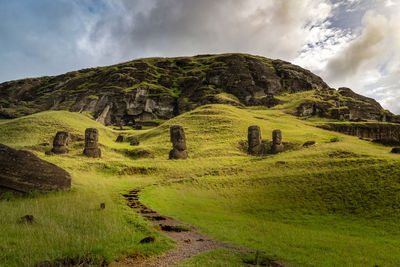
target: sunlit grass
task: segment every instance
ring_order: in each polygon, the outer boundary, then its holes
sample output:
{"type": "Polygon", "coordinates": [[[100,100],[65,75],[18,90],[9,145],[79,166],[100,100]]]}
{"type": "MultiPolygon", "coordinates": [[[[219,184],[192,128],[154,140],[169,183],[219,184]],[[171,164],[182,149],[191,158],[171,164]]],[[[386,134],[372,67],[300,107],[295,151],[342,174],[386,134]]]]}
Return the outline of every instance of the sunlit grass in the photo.
{"type": "MultiPolygon", "coordinates": [[[[398,266],[400,262],[400,230],[398,225],[400,206],[400,163],[398,155],[389,154],[390,148],[314,127],[315,120],[302,120],[287,114],[290,105],[270,110],[254,108],[237,108],[225,105],[207,105],[172,119],[153,129],[117,131],[100,125],[83,115],[61,111],[45,112],[9,121],[0,121],[0,142],[13,147],[29,149],[44,159],[65,168],[72,175],[73,187],[71,192],[49,194],[35,198],[0,202],[0,266],[12,266],[31,265],[43,260],[82,255],[105,258],[109,261],[135,254],[152,255],[171,247],[172,243],[158,235],[151,226],[127,208],[121,194],[133,188],[151,186],[142,192],[141,198],[154,209],[194,225],[213,237],[243,247],[266,251],[267,256],[298,266],[398,266]],[[263,139],[270,140],[273,129],[282,129],[284,142],[292,144],[292,149],[278,155],[262,157],[248,156],[241,143],[247,139],[247,128],[251,125],[260,125],[263,139]],[[184,161],[168,161],[168,153],[171,148],[169,137],[169,125],[180,124],[185,128],[189,159],[184,161]],[[58,130],[67,130],[79,137],[71,142],[69,155],[45,156],[43,152],[51,147],[39,145],[44,142],[50,142],[58,130]],[[99,140],[103,155],[102,159],[90,159],[82,156],[84,130],[89,127],[99,128],[99,140]],[[140,147],[133,147],[126,143],[114,143],[119,133],[129,139],[134,136],[140,138],[140,147]],[[37,220],[37,224],[30,226],[17,224],[18,217],[31,213],[37,220]],[[138,241],[149,234],[157,235],[157,242],[151,245],[138,245],[138,241]],[[147,150],[153,156],[146,158],[132,157],[130,151],[147,150]],[[316,147],[303,148],[302,144],[309,140],[317,141],[316,147]],[[147,174],[134,174],[135,167],[145,169],[147,174]],[[101,202],[106,202],[106,210],[98,209],[101,202]],[[336,137],[339,142],[330,142],[336,137]]],[[[200,263],[209,260],[216,263],[226,260],[226,252],[217,251],[199,258],[200,263]]],[[[235,255],[236,263],[241,260],[235,255]]]]}

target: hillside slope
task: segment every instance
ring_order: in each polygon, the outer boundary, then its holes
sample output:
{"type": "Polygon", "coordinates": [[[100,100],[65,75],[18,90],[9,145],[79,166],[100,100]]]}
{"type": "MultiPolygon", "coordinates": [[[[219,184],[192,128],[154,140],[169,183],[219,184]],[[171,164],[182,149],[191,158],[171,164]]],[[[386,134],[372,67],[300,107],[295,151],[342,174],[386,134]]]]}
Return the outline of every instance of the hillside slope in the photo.
{"type": "MultiPolygon", "coordinates": [[[[47,160],[66,169],[72,174],[73,192],[0,202],[0,266],[29,266],[41,261],[80,255],[103,259],[109,262],[126,257],[151,256],[171,248],[173,244],[154,230],[149,223],[127,209],[122,194],[133,188],[144,188],[140,199],[153,209],[196,226],[211,237],[242,247],[265,251],[267,257],[279,260],[294,266],[398,266],[400,262],[400,229],[398,225],[400,204],[400,159],[385,146],[317,128],[312,125],[325,121],[321,119],[303,120],[287,113],[294,107],[289,104],[269,109],[254,107],[240,108],[229,105],[206,105],[171,119],[152,129],[116,131],[97,123],[81,114],[62,111],[52,111],[0,122],[0,142],[10,146],[28,148],[47,160]],[[79,137],[86,127],[97,127],[100,131],[99,143],[104,153],[102,159],[90,159],[82,156],[83,140],[78,138],[72,140],[69,154],[49,157],[42,153],[48,148],[41,145],[44,141],[49,142],[57,130],[66,129],[79,137]],[[273,129],[281,129],[288,150],[278,155],[263,157],[248,156],[246,151],[247,129],[249,125],[260,125],[263,139],[270,141],[273,129]],[[189,159],[184,161],[168,161],[168,153],[171,148],[169,140],[169,125],[182,124],[186,134],[189,159]],[[26,213],[34,214],[39,222],[34,231],[27,226],[15,224],[15,220],[26,213]],[[128,139],[139,138],[141,144],[137,147],[112,141],[121,133],[128,139]],[[140,246],[137,241],[149,234],[157,236],[156,243],[140,246]],[[310,140],[316,141],[316,146],[306,148],[301,145],[310,140]],[[107,208],[103,211],[98,210],[99,202],[106,202],[107,208]]],[[[190,266],[218,259],[223,267],[231,251],[212,251],[190,261],[190,266]]],[[[236,265],[242,265],[242,256],[235,257],[236,265]]]]}
{"type": "Polygon", "coordinates": [[[76,112],[90,112],[101,124],[128,125],[150,120],[168,119],[202,105],[216,103],[251,106],[258,105],[272,107],[282,103],[276,96],[308,91],[315,91],[313,102],[305,100],[297,105],[297,115],[302,116],[316,115],[343,120],[368,119],[384,121],[400,121],[389,112],[384,110],[375,100],[358,95],[346,88],[337,91],[331,88],[319,77],[309,71],[285,61],[244,54],[223,54],[219,55],[203,55],[192,57],[166,58],[150,58],[135,60],[111,66],[80,70],[53,77],[44,77],[12,81],[0,84],[0,118],[13,118],[48,110],[66,110],[76,112]]]}

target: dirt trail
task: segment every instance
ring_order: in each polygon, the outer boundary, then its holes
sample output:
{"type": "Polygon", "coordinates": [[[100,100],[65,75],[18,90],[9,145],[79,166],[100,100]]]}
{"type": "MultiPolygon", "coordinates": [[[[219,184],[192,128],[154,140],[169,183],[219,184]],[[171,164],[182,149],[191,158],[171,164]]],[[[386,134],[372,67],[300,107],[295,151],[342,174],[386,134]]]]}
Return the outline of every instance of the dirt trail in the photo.
{"type": "MultiPolygon", "coordinates": [[[[140,189],[135,189],[124,195],[126,199],[128,206],[140,214],[151,222],[160,225],[160,231],[164,234],[170,237],[178,243],[177,247],[157,257],[144,260],[142,259],[127,259],[118,263],[114,263],[110,266],[116,267],[127,266],[170,266],[178,263],[187,258],[192,257],[200,253],[220,247],[222,248],[226,248],[245,253],[254,253],[255,251],[244,249],[239,249],[231,245],[213,240],[203,234],[198,233],[195,227],[185,224],[175,219],[160,214],[143,205],[139,200],[139,195],[140,189]]],[[[276,263],[275,262],[273,266],[282,266],[276,263]]]]}

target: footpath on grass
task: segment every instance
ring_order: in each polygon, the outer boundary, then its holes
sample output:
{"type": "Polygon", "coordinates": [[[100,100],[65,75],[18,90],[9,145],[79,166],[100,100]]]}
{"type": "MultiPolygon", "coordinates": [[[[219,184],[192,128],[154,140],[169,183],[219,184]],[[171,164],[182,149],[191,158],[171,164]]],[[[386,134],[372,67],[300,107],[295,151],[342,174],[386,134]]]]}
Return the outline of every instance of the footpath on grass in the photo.
{"type": "MultiPolygon", "coordinates": [[[[213,240],[205,235],[198,232],[195,227],[183,223],[175,219],[158,213],[143,205],[139,200],[139,194],[142,189],[134,189],[127,194],[123,195],[127,201],[127,205],[146,219],[154,224],[158,224],[161,232],[173,239],[177,243],[177,247],[163,254],[153,258],[145,259],[140,258],[134,259],[126,259],[122,261],[113,263],[109,266],[115,267],[128,266],[171,266],[177,264],[185,259],[193,257],[200,253],[218,248],[224,248],[233,250],[242,253],[257,253],[254,250],[242,249],[237,248],[229,244],[213,240]]],[[[269,261],[267,266],[280,267],[286,267],[288,266],[271,260],[269,261]]],[[[149,236],[141,241],[143,243],[147,243],[154,242],[154,237],[149,236]]]]}

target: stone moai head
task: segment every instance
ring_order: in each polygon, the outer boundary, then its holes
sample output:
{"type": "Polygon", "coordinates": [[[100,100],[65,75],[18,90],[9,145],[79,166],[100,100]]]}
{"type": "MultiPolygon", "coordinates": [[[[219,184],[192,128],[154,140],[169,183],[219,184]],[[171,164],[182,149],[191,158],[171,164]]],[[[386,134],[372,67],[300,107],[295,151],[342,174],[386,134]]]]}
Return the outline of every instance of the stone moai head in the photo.
{"type": "Polygon", "coordinates": [[[98,130],[94,128],[87,128],[85,131],[85,147],[88,148],[97,148],[98,146],[98,130]]]}
{"type": "Polygon", "coordinates": [[[261,144],[262,140],[261,138],[261,134],[260,127],[258,126],[252,126],[248,127],[248,142],[249,148],[252,148],[257,146],[261,144]]]}
{"type": "Polygon", "coordinates": [[[274,130],[272,134],[273,142],[273,144],[278,145],[282,144],[282,134],[281,130],[274,130]]]}
{"type": "Polygon", "coordinates": [[[53,146],[66,146],[69,144],[70,134],[68,132],[62,131],[58,131],[53,141],[53,146]]]}
{"type": "Polygon", "coordinates": [[[170,140],[173,144],[173,149],[180,150],[178,151],[183,151],[187,149],[186,146],[186,140],[184,131],[182,126],[178,125],[172,125],[170,128],[170,140]]]}

